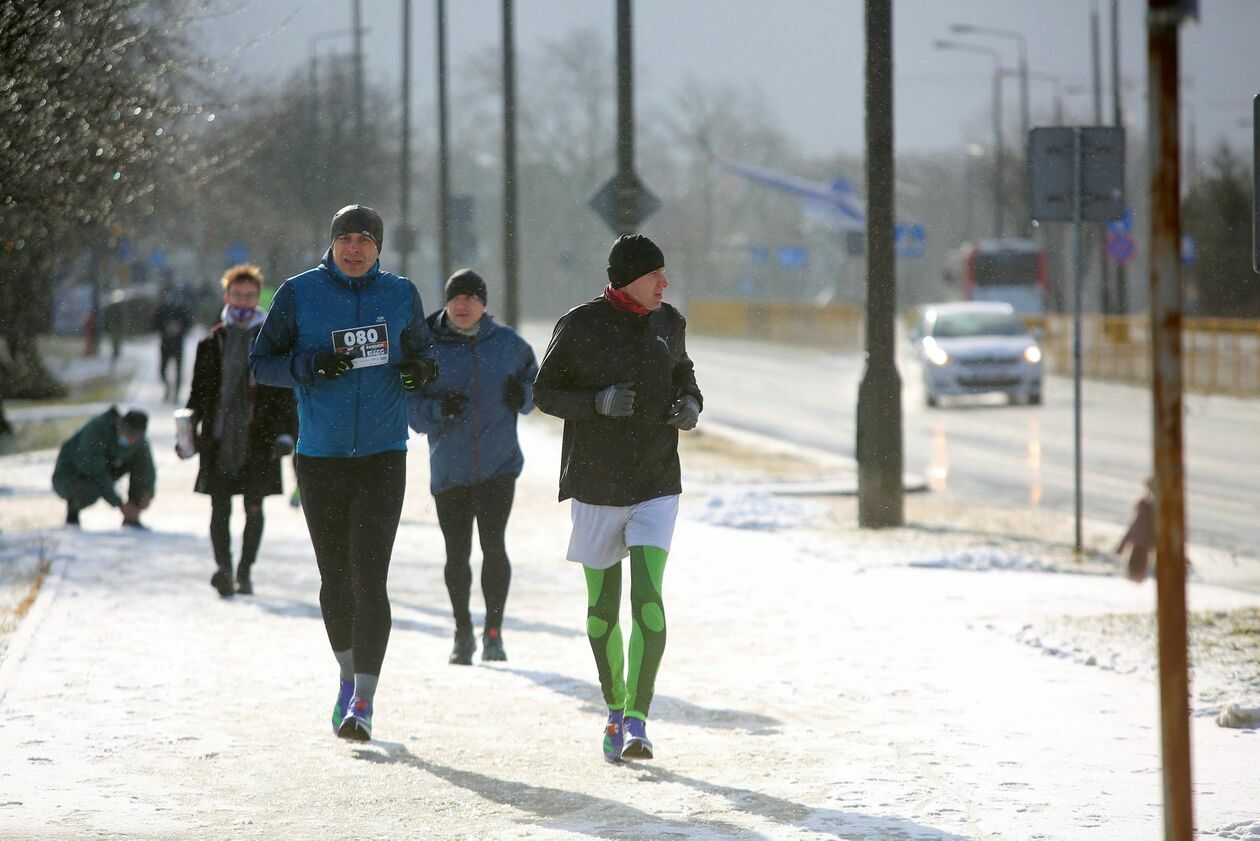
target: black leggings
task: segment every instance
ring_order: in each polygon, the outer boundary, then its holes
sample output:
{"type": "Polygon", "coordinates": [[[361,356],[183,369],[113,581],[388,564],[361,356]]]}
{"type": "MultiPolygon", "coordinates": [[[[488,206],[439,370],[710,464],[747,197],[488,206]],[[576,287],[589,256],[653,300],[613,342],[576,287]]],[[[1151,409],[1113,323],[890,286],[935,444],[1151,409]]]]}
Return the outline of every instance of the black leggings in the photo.
{"type": "MultiPolygon", "coordinates": [[[[233,494],[211,494],[211,511],[210,534],[217,566],[229,576],[232,571],[230,524],[233,494]]],[[[245,520],[239,569],[240,573],[247,574],[256,559],[264,528],[263,501],[261,496],[244,495],[245,520]]]]}
{"type": "Polygon", "coordinates": [[[391,614],[387,590],[388,571],[405,491],[406,464],[404,451],[390,451],[360,458],[321,458],[299,455],[294,461],[302,504],[321,577],[320,604],[328,638],[333,651],[353,650],[354,672],[379,676],[390,632],[391,614]]]}
{"type": "Polygon", "coordinates": [[[473,521],[477,523],[483,557],[481,573],[481,584],[486,606],[485,626],[488,630],[501,628],[511,577],[511,568],[505,545],[505,532],[514,497],[515,476],[503,476],[474,485],[457,487],[434,496],[439,523],[445,539],[446,551],[445,579],[458,631],[469,631],[472,626],[469,610],[469,603],[472,575],[470,564],[473,521]]]}

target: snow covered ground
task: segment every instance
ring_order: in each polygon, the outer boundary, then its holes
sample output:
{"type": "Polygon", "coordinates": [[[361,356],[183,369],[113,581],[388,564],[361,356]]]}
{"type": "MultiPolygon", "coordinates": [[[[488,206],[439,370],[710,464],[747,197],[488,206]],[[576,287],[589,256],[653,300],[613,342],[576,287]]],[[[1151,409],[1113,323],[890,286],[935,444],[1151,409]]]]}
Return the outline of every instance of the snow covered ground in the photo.
{"type": "MultiPolygon", "coordinates": [[[[764,456],[747,440],[695,435],[684,454],[686,493],[665,586],[669,641],[649,729],[659,752],[654,761],[610,767],[598,751],[604,713],[584,630],[585,594],[578,569],[563,560],[569,512],[555,501],[560,425],[533,415],[521,426],[527,460],[508,537],[514,574],[505,632],[507,664],[447,666],[452,630],[423,440],[413,439],[408,492],[391,575],[394,627],[377,702],[374,743],[339,742],[327,727],[337,676],[319,616],[316,572],[301,512],[271,497],[254,598],[219,599],[209,585],[208,499],[190,493],[196,466],[172,455],[173,425],[154,382],[144,381],[131,397],[150,408],[160,487],[146,533],[121,532],[116,512],[99,506],[84,513],[82,530],[63,530],[61,504],[46,490],[55,452],[1,459],[0,537],[10,546],[44,537],[54,559],[48,581],[0,661],[0,838],[281,838],[980,839],[1091,841],[1158,838],[1162,825],[1158,695],[1148,623],[1155,582],[1132,585],[1098,556],[1080,564],[1056,535],[1067,529],[1035,513],[942,509],[929,493],[907,497],[909,527],[877,532],[858,530],[852,498],[770,495],[766,483],[797,472],[791,455],[764,456]]],[[[1196,818],[1202,838],[1260,839],[1260,729],[1218,726],[1213,717],[1226,705],[1260,707],[1255,660],[1259,595],[1192,582],[1190,607],[1222,627],[1202,660],[1191,705],[1196,818]]],[[[852,480],[835,460],[803,465],[810,479],[852,480]]],[[[1115,533],[1097,528],[1092,545],[1106,547],[1115,533]]]]}

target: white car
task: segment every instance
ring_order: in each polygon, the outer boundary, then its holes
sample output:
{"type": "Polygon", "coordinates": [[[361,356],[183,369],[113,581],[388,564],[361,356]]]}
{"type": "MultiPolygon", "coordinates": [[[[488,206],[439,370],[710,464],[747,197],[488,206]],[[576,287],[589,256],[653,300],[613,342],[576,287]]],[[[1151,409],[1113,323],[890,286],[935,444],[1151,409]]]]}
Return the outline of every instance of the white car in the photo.
{"type": "Polygon", "coordinates": [[[1012,403],[1024,402],[1034,405],[1042,403],[1043,374],[1042,353],[1036,338],[1022,323],[1010,304],[992,302],[939,303],[925,307],[921,321],[911,336],[922,364],[925,398],[928,406],[938,406],[940,396],[1003,392],[1012,403]]]}

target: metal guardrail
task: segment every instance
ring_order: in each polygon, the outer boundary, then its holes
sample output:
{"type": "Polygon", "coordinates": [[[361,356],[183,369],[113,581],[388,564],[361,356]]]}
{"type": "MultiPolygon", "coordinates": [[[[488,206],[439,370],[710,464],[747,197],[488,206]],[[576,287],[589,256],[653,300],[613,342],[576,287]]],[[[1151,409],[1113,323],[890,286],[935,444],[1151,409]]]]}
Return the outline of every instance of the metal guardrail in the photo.
{"type": "MultiPolygon", "coordinates": [[[[762,340],[848,352],[863,352],[865,311],[857,306],[817,306],[805,303],[723,299],[690,300],[687,313],[689,327],[696,334],[762,340]]],[[[1183,387],[1192,392],[1251,396],[1260,396],[1260,319],[1183,318],[1183,387]]],[[[1144,385],[1150,385],[1150,331],[1147,317],[1086,315],[1082,317],[1082,374],[1087,378],[1144,385]]],[[[1049,373],[1072,376],[1072,319],[1065,315],[1025,316],[1024,320],[1031,328],[1043,331],[1042,347],[1049,373]]]]}

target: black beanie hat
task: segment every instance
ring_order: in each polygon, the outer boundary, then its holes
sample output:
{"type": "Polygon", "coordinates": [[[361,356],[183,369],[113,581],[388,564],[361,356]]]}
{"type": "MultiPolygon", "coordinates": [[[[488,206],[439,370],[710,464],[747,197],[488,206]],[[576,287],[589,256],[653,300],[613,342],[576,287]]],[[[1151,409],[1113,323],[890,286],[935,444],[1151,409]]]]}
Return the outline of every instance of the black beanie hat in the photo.
{"type": "Polygon", "coordinates": [[[609,254],[607,271],[609,280],[615,290],[627,285],[642,276],[664,266],[664,256],[660,248],[648,238],[640,234],[621,236],[615,241],[609,254]]]}
{"type": "Polygon", "coordinates": [[[131,410],[126,413],[121,420],[123,426],[130,431],[135,434],[143,437],[147,429],[148,417],[146,413],[138,410],[131,410]]]}
{"type": "Polygon", "coordinates": [[[363,205],[356,204],[345,206],[334,215],[331,225],[331,239],[335,240],[340,236],[356,233],[371,237],[377,245],[378,251],[383,245],[383,222],[379,214],[373,209],[363,205]]]}
{"type": "Polygon", "coordinates": [[[485,282],[479,274],[470,269],[460,269],[451,275],[445,285],[445,300],[449,302],[453,298],[460,295],[469,295],[479,299],[484,306],[487,302],[487,287],[485,282]]]}

